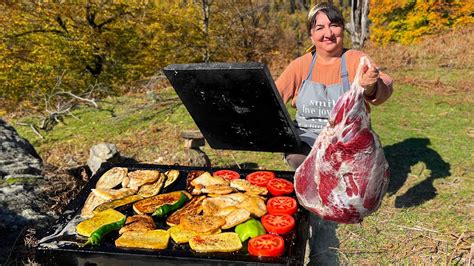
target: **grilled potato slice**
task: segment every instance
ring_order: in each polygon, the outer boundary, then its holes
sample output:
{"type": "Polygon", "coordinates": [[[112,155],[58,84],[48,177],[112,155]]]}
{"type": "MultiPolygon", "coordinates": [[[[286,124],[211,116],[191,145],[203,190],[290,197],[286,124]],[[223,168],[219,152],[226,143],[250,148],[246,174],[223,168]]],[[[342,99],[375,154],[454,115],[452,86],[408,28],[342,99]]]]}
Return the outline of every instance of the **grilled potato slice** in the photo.
{"type": "Polygon", "coordinates": [[[108,209],[104,211],[99,213],[98,213],[91,218],[81,222],[76,226],[76,230],[78,234],[88,237],[95,231],[102,226],[108,224],[114,223],[119,221],[125,218],[125,215],[113,209],[108,209]]]}
{"type": "Polygon", "coordinates": [[[190,239],[198,235],[206,235],[222,233],[221,232],[220,228],[215,231],[205,233],[201,233],[189,230],[186,229],[179,225],[178,226],[174,226],[169,228],[168,231],[170,235],[174,242],[179,243],[177,244],[188,243],[190,239]]]}
{"type": "Polygon", "coordinates": [[[158,194],[163,186],[166,177],[163,173],[159,173],[159,177],[158,178],[155,182],[141,186],[137,194],[145,198],[148,197],[154,196],[158,194]]]}
{"type": "Polygon", "coordinates": [[[143,231],[128,231],[122,234],[119,238],[115,240],[115,245],[118,247],[139,248],[152,249],[166,249],[168,245],[170,234],[165,230],[161,230],[157,230],[143,231]]]}
{"type": "Polygon", "coordinates": [[[167,170],[169,171],[165,172],[166,180],[164,186],[164,188],[166,188],[174,183],[178,178],[180,173],[179,170],[167,170]]]}
{"type": "Polygon", "coordinates": [[[182,225],[185,229],[202,233],[207,232],[211,232],[216,230],[226,223],[225,218],[218,216],[211,216],[191,215],[183,216],[180,221],[180,225],[182,225]]]}
{"type": "Polygon", "coordinates": [[[185,191],[176,191],[164,194],[160,194],[155,196],[144,199],[133,204],[133,208],[136,213],[141,214],[148,214],[153,213],[156,209],[165,204],[173,204],[179,200],[180,198],[181,192],[182,192],[189,198],[193,197],[190,194],[185,191]]]}
{"type": "Polygon", "coordinates": [[[199,197],[194,197],[181,208],[172,214],[167,218],[166,223],[171,226],[175,226],[179,224],[182,217],[190,215],[197,215],[201,213],[202,209],[202,203],[206,197],[205,196],[201,196],[199,197]]]}
{"type": "Polygon", "coordinates": [[[103,203],[94,208],[93,212],[94,214],[98,213],[107,209],[113,209],[130,204],[139,200],[143,199],[144,198],[138,195],[132,195],[121,199],[111,201],[103,203]]]}
{"type": "Polygon", "coordinates": [[[237,233],[229,232],[222,233],[213,235],[201,236],[195,236],[189,240],[189,244],[192,249],[197,252],[231,252],[239,250],[242,248],[242,244],[237,233]]]}
{"type": "Polygon", "coordinates": [[[123,179],[127,176],[128,172],[127,168],[118,167],[114,167],[103,174],[99,179],[96,184],[96,188],[103,189],[109,189],[113,188],[122,183],[123,179]]]}

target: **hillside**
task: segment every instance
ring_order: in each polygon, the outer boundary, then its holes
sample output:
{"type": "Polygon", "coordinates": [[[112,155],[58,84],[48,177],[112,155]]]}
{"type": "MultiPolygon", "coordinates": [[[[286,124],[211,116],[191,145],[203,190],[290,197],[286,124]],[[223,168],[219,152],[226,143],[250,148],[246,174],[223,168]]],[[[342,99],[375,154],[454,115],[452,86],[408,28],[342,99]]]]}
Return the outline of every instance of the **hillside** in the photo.
{"type": "MultiPolygon", "coordinates": [[[[474,29],[470,28],[425,39],[418,44],[410,46],[393,45],[378,47],[369,44],[365,51],[395,80],[394,93],[386,104],[373,108],[372,115],[373,128],[380,135],[391,170],[391,183],[380,210],[357,225],[331,225],[324,233],[331,238],[322,242],[318,258],[323,262],[334,262],[356,264],[392,263],[415,264],[466,264],[474,258],[474,156],[474,95],[474,55],[471,47],[474,43],[474,29]]],[[[95,144],[105,142],[115,143],[123,155],[135,158],[138,162],[161,164],[188,164],[180,132],[197,128],[171,87],[161,86],[148,93],[138,89],[120,97],[107,98],[99,102],[99,108],[85,107],[79,109],[49,132],[42,132],[43,139],[18,123],[37,122],[34,117],[19,113],[5,114],[6,120],[16,128],[20,134],[32,143],[50,169],[66,169],[85,165],[90,147],[95,144]]],[[[214,150],[207,146],[202,149],[209,156],[213,166],[218,167],[240,166],[262,169],[289,170],[279,153],[229,151],[214,150]]],[[[82,186],[82,180],[62,182],[65,195],[74,182],[82,186]]],[[[271,72],[276,76],[281,69],[275,65],[271,72]]]]}

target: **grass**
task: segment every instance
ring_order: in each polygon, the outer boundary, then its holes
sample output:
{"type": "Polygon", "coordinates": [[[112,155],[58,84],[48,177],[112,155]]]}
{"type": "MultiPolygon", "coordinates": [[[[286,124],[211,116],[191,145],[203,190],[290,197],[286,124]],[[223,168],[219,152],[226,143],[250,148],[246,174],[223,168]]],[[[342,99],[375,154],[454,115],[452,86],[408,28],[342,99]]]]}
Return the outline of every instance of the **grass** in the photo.
{"type": "MultiPolygon", "coordinates": [[[[381,138],[386,156],[391,168],[391,184],[379,210],[359,224],[334,226],[334,233],[337,237],[337,245],[332,245],[321,252],[336,255],[338,263],[363,264],[460,264],[467,263],[471,246],[474,241],[474,130],[473,87],[474,58],[470,48],[453,44],[455,33],[449,33],[436,39],[445,41],[443,45],[431,39],[414,46],[368,47],[367,51],[395,80],[394,94],[385,104],[373,108],[371,116],[374,129],[381,138]],[[449,50],[447,46],[457,48],[449,50]]],[[[191,118],[170,87],[158,91],[158,100],[142,94],[132,94],[107,99],[100,103],[101,109],[82,108],[74,112],[74,117],[68,117],[51,131],[44,134],[44,139],[40,139],[26,127],[15,126],[21,135],[31,141],[46,163],[62,167],[85,164],[90,146],[102,142],[115,143],[123,155],[133,157],[141,162],[166,164],[187,163],[180,132],[184,130],[197,129],[191,118]]],[[[232,151],[214,150],[207,146],[203,148],[215,167],[227,167],[237,165],[263,169],[290,170],[279,153],[232,151]]],[[[474,35],[472,30],[463,32],[467,40],[472,40],[474,35]]],[[[17,119],[10,118],[9,122],[14,125],[17,119]]],[[[21,121],[35,121],[25,117],[21,121]]]]}

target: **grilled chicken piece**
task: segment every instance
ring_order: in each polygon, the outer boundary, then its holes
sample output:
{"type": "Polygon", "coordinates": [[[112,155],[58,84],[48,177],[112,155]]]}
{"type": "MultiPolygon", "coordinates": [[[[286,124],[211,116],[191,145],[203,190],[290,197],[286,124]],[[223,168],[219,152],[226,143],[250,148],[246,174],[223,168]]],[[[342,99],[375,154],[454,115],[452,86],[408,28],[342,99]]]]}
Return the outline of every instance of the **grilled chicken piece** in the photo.
{"type": "Polygon", "coordinates": [[[235,189],[227,185],[211,185],[203,187],[204,186],[198,185],[193,189],[192,194],[195,195],[199,195],[203,193],[210,194],[219,195],[223,195],[235,192],[235,189]]]}
{"type": "Polygon", "coordinates": [[[226,215],[225,219],[226,223],[220,228],[224,229],[228,229],[246,221],[250,219],[251,213],[248,211],[244,209],[237,209],[232,212],[231,213],[226,215]]]}
{"type": "Polygon", "coordinates": [[[168,217],[166,221],[167,224],[171,226],[175,226],[179,224],[181,219],[181,217],[191,215],[197,215],[201,213],[202,209],[203,209],[202,204],[206,196],[201,196],[199,197],[194,197],[180,209],[175,212],[168,217]]]}
{"type": "Polygon", "coordinates": [[[212,216],[216,214],[221,209],[232,206],[236,206],[239,202],[231,198],[228,198],[224,196],[220,196],[220,197],[211,198],[207,198],[203,201],[202,206],[204,215],[208,216],[212,216]]]}
{"type": "Polygon", "coordinates": [[[101,197],[95,195],[95,193],[91,192],[88,196],[82,209],[81,212],[80,216],[84,218],[89,218],[93,216],[94,215],[93,210],[98,206],[106,202],[107,202],[107,200],[101,197]]]}
{"type": "Polygon", "coordinates": [[[137,171],[129,172],[127,176],[122,182],[122,187],[126,187],[138,190],[138,188],[145,184],[151,183],[155,181],[159,178],[160,174],[160,172],[155,170],[135,170],[137,171]]]}
{"type": "Polygon", "coordinates": [[[238,202],[241,202],[247,199],[250,195],[244,193],[236,192],[238,193],[234,193],[226,195],[220,196],[220,198],[226,198],[231,199],[238,202]]]}
{"type": "Polygon", "coordinates": [[[92,191],[95,195],[104,199],[108,201],[110,200],[114,200],[123,198],[132,195],[136,193],[136,190],[135,190],[128,188],[122,188],[118,189],[92,189],[92,191]]]}
{"type": "Polygon", "coordinates": [[[135,215],[133,216],[127,217],[124,227],[123,227],[119,230],[119,234],[123,234],[124,232],[131,231],[147,231],[156,229],[156,226],[154,222],[152,217],[147,215],[135,215]]]}
{"type": "Polygon", "coordinates": [[[218,229],[226,223],[225,218],[218,216],[210,216],[192,215],[188,215],[190,216],[185,216],[181,218],[180,224],[185,229],[201,233],[205,233],[214,231],[218,229]]]}
{"type": "Polygon", "coordinates": [[[191,185],[195,187],[198,185],[205,187],[212,185],[229,185],[229,182],[226,180],[220,177],[217,177],[213,176],[208,172],[204,172],[204,173],[200,175],[200,176],[190,182],[191,185]]]}
{"type": "Polygon", "coordinates": [[[163,186],[163,185],[165,181],[166,177],[163,173],[159,173],[159,175],[158,179],[154,182],[149,184],[145,184],[140,187],[137,194],[143,197],[150,197],[158,194],[163,186]]]}
{"type": "Polygon", "coordinates": [[[114,167],[103,174],[97,182],[96,184],[96,188],[105,189],[109,189],[113,188],[122,183],[123,179],[127,176],[128,172],[128,168],[114,167]]]}
{"type": "Polygon", "coordinates": [[[259,197],[251,196],[246,199],[238,204],[237,206],[238,208],[242,208],[250,212],[253,216],[260,217],[267,213],[267,209],[264,200],[259,197]]]}
{"type": "Polygon", "coordinates": [[[266,195],[268,192],[267,188],[254,185],[244,179],[235,179],[230,181],[230,186],[237,189],[241,191],[245,191],[249,194],[254,195],[266,195]]]}

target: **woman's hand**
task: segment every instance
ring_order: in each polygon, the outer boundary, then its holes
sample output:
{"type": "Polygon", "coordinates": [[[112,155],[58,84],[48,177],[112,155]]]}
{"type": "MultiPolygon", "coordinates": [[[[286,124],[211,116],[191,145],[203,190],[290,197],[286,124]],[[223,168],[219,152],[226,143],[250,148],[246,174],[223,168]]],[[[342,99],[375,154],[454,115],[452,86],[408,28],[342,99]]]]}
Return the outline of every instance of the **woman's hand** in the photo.
{"type": "Polygon", "coordinates": [[[375,93],[377,88],[377,82],[379,78],[379,71],[377,67],[373,66],[364,65],[363,68],[363,73],[360,81],[360,85],[365,89],[365,96],[369,97],[374,96],[375,93]]]}

